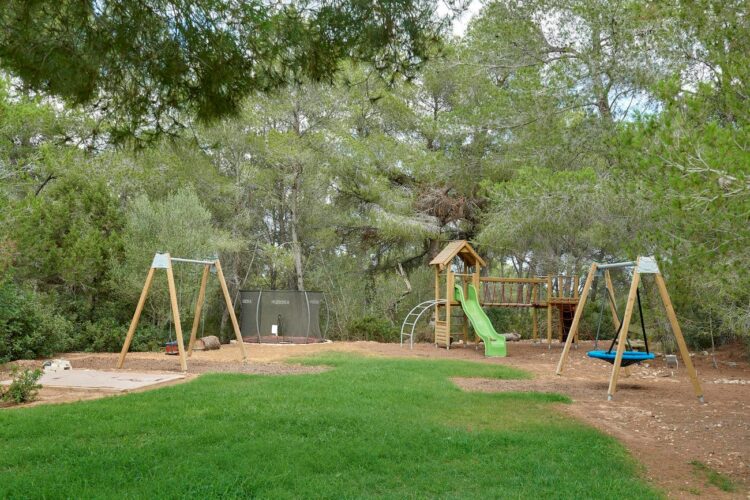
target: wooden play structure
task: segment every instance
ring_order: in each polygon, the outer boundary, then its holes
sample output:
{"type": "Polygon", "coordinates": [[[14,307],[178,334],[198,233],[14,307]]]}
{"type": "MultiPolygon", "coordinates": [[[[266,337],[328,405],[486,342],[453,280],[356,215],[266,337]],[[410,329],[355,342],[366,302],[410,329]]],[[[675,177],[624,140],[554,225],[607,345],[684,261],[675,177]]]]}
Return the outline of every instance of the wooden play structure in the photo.
{"type": "Polygon", "coordinates": [[[437,310],[435,314],[434,343],[439,346],[449,348],[453,336],[462,335],[465,345],[468,341],[468,323],[464,313],[460,332],[454,332],[452,321],[454,308],[461,305],[454,299],[454,288],[457,282],[463,286],[465,294],[468,284],[473,284],[478,293],[481,307],[530,308],[532,319],[532,339],[539,340],[537,309],[546,309],[546,335],[548,347],[552,344],[554,311],[557,311],[557,334],[560,341],[566,340],[579,300],[579,276],[553,276],[526,278],[497,277],[481,276],[481,271],[486,263],[466,240],[456,240],[448,243],[429,263],[434,269],[435,287],[435,297],[414,307],[407,315],[401,328],[401,342],[408,341],[413,346],[415,326],[422,315],[433,307],[437,310]]]}
{"type": "Polygon", "coordinates": [[[187,357],[191,356],[196,339],[202,308],[205,301],[205,292],[209,274],[211,270],[215,270],[226,304],[243,362],[247,362],[247,357],[235,311],[223,273],[219,259],[211,260],[204,260],[188,259],[171,257],[169,253],[156,253],[146,278],[139,300],[117,363],[117,369],[122,368],[140,318],[156,269],[166,269],[172,316],[176,335],[180,364],[182,371],[187,371],[187,357]],[[187,353],[185,351],[176,290],[172,265],[174,262],[203,265],[203,271],[187,353]]]}
{"type": "MultiPolygon", "coordinates": [[[[588,353],[590,357],[601,359],[613,364],[608,391],[608,400],[612,400],[617,390],[617,385],[621,367],[646,359],[653,359],[653,354],[648,352],[648,344],[644,327],[643,332],[646,352],[627,350],[629,328],[636,303],[640,311],[640,297],[639,286],[642,280],[641,275],[653,275],[663,305],[682,358],[690,377],[695,394],[700,402],[704,402],[703,393],[668,292],[665,281],[654,258],[642,256],[633,261],[608,264],[592,263],[582,291],[579,306],[575,312],[570,330],[556,370],[557,375],[561,375],[572,343],[576,339],[581,318],[595,278],[604,276],[606,292],[613,299],[614,291],[610,270],[632,270],[632,277],[625,310],[621,319],[618,316],[614,300],[610,300],[613,320],[616,331],[615,340],[608,351],[592,351],[588,353]],[[612,351],[616,343],[616,351],[612,351]]],[[[640,315],[643,324],[643,313],[641,309],[640,315]]]]}

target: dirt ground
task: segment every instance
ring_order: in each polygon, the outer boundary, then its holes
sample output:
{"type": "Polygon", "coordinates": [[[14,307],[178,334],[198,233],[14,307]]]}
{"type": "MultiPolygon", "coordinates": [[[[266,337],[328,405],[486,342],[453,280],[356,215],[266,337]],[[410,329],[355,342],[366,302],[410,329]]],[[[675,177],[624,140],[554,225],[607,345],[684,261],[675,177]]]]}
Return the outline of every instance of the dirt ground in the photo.
{"type": "MultiPolygon", "coordinates": [[[[716,352],[716,368],[710,355],[698,353],[693,357],[706,399],[706,404],[699,404],[694,395],[682,361],[677,370],[668,369],[661,358],[625,369],[614,401],[608,402],[606,397],[611,365],[587,358],[585,354],[592,346],[585,342],[577,349],[572,349],[562,377],[554,373],[562,346],[553,343],[552,349],[527,342],[509,343],[507,358],[485,359],[482,350],[473,347],[442,349],[426,344],[415,345],[413,350],[394,344],[381,344],[373,342],[337,342],[306,345],[245,345],[251,362],[242,365],[238,346],[225,344],[219,351],[196,352],[188,362],[188,380],[204,372],[236,372],[268,375],[318,372],[325,368],[302,366],[287,362],[290,358],[322,352],[350,352],[367,355],[427,358],[463,359],[518,367],[534,374],[534,380],[454,379],[457,385],[466,391],[540,391],[567,394],[574,402],[569,405],[555,405],[556,409],[590,424],[620,440],[645,467],[646,476],[655,484],[667,491],[671,498],[750,498],[750,367],[737,350],[727,349],[716,352]],[[707,482],[706,475],[696,470],[693,461],[698,461],[731,478],[737,488],[733,493],[724,492],[707,482]]],[[[125,369],[144,371],[179,371],[179,359],[160,353],[129,353],[125,363],[125,369]]],[[[72,401],[110,396],[112,392],[43,388],[37,404],[72,401]]],[[[74,368],[112,369],[118,355],[73,353],[59,356],[71,361],[74,368]]],[[[23,365],[38,366],[40,361],[23,361],[23,365]]],[[[0,379],[7,375],[0,367],[0,379]]]]}

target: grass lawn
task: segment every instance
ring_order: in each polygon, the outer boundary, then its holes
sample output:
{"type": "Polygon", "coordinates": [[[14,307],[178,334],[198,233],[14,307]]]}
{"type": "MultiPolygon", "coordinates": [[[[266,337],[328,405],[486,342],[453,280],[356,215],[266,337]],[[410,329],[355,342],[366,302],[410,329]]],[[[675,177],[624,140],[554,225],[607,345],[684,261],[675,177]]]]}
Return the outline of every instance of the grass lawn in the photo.
{"type": "Polygon", "coordinates": [[[400,360],[337,355],[305,359],[307,364],[325,364],[335,367],[326,373],[288,376],[205,375],[192,382],[143,393],[79,403],[0,411],[0,498],[27,497],[251,497],[274,498],[308,497],[623,498],[657,498],[662,495],[639,478],[638,467],[619,443],[593,429],[555,413],[549,403],[567,401],[563,396],[540,394],[488,394],[460,392],[447,378],[453,375],[524,379],[524,373],[501,366],[457,361],[400,360]]]}

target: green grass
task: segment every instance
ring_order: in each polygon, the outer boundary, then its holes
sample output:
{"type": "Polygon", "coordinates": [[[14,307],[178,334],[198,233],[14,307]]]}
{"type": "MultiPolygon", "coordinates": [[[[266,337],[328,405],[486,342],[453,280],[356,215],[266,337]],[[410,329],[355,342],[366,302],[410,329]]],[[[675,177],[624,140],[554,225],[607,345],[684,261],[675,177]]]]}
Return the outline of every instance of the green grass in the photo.
{"type": "Polygon", "coordinates": [[[661,495],[639,478],[637,466],[616,441],[552,410],[550,403],[567,401],[562,395],[528,393],[483,394],[462,392],[447,379],[451,376],[476,376],[498,378],[527,378],[527,374],[501,366],[466,362],[405,360],[329,355],[304,361],[334,367],[325,373],[290,376],[205,375],[192,382],[152,391],[75,404],[44,406],[0,412],[0,497],[109,497],[150,498],[177,497],[350,498],[354,497],[427,498],[657,498],[661,495]]]}
{"type": "Polygon", "coordinates": [[[717,487],[723,491],[728,492],[733,492],[737,489],[735,485],[729,478],[718,472],[702,462],[696,460],[689,462],[693,467],[694,473],[705,478],[708,483],[717,487]]]}

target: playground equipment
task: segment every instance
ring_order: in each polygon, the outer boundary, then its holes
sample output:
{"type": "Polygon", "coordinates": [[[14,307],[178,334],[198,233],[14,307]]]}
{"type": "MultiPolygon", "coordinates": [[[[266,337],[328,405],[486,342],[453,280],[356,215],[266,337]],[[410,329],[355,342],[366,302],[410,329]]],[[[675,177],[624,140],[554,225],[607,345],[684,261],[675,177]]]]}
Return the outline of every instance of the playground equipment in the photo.
{"type": "Polygon", "coordinates": [[[484,312],[478,300],[476,290],[472,284],[468,284],[468,297],[464,297],[463,288],[460,286],[455,286],[455,296],[457,300],[461,305],[465,315],[469,318],[476,334],[482,339],[485,347],[485,355],[489,357],[505,357],[507,354],[505,337],[497,334],[490,320],[484,312]]]}
{"type": "MultiPolygon", "coordinates": [[[[616,344],[623,325],[619,320],[611,278],[606,270],[608,279],[603,291],[607,295],[607,300],[601,302],[598,324],[595,339],[595,350],[590,351],[586,354],[591,358],[598,359],[614,364],[616,354],[613,350],[616,344]],[[601,328],[604,306],[605,302],[608,302],[612,311],[612,318],[616,330],[608,350],[597,350],[601,328]]],[[[654,359],[655,355],[649,351],[648,340],[641,301],[640,286],[636,291],[636,296],[644,348],[645,352],[634,350],[631,342],[626,333],[626,341],[628,350],[624,351],[621,366],[627,366],[649,360],[654,359]]]]}
{"type": "MultiPolygon", "coordinates": [[[[320,305],[326,301],[323,292],[311,291],[279,290],[244,290],[240,292],[241,298],[241,330],[244,342],[261,343],[287,343],[302,344],[324,342],[325,336],[320,327],[320,305]]],[[[328,326],[328,307],[326,307],[326,330],[328,326]]]]}
{"type": "Polygon", "coordinates": [[[606,264],[592,263],[581,294],[580,304],[575,313],[570,331],[556,370],[557,376],[561,374],[572,343],[577,336],[582,313],[595,278],[604,275],[607,293],[614,297],[610,270],[619,269],[632,269],[632,279],[624,313],[621,322],[618,317],[613,298],[610,303],[617,332],[609,351],[591,351],[588,355],[593,358],[604,360],[613,364],[608,391],[608,400],[612,400],[617,389],[617,384],[621,366],[639,362],[648,359],[653,359],[654,355],[649,352],[641,310],[641,318],[646,352],[627,350],[625,348],[628,341],[628,331],[636,302],[640,305],[639,285],[641,281],[641,275],[650,274],[654,275],[655,282],[683,360],[688,371],[696,395],[700,403],[704,402],[703,393],[691,359],[663,277],[654,258],[642,256],[635,261],[606,264]],[[616,341],[617,347],[616,352],[611,352],[616,341]]]}
{"type": "Polygon", "coordinates": [[[456,240],[449,243],[430,263],[434,270],[435,280],[435,299],[418,304],[407,315],[401,327],[401,343],[408,339],[410,346],[413,346],[415,324],[428,310],[435,309],[434,343],[439,346],[450,348],[453,323],[453,308],[460,305],[463,318],[461,327],[464,343],[468,343],[468,320],[473,325],[478,337],[485,341],[485,349],[489,356],[488,343],[496,345],[490,351],[501,352],[495,337],[504,338],[496,333],[481,307],[495,307],[530,308],[532,312],[532,339],[539,340],[537,309],[547,309],[547,344],[551,346],[553,326],[553,311],[558,310],[558,333],[561,341],[566,339],[579,298],[579,282],[577,276],[554,276],[531,278],[513,278],[480,276],[480,270],[487,265],[466,240],[456,240]],[[472,314],[467,314],[467,309],[471,310],[472,314]],[[460,295],[456,288],[461,288],[460,295]]]}
{"type": "Polygon", "coordinates": [[[419,319],[428,311],[439,304],[444,304],[446,300],[428,300],[417,305],[409,311],[402,324],[400,335],[400,340],[402,347],[405,340],[408,337],[410,348],[413,348],[414,332],[419,319]]]}
{"type": "Polygon", "coordinates": [[[206,284],[211,270],[215,270],[226,304],[233,328],[240,350],[242,361],[247,362],[246,352],[237,319],[219,259],[211,260],[200,260],[171,257],[169,253],[156,253],[154,257],[146,278],[139,300],[117,363],[118,370],[122,367],[140,318],[156,269],[165,269],[167,273],[169,295],[173,320],[177,342],[180,364],[182,371],[187,371],[187,362],[181,325],[177,295],[172,265],[173,262],[204,265],[198,297],[196,303],[195,314],[188,347],[187,356],[191,356],[195,341],[205,297],[206,284]]]}

